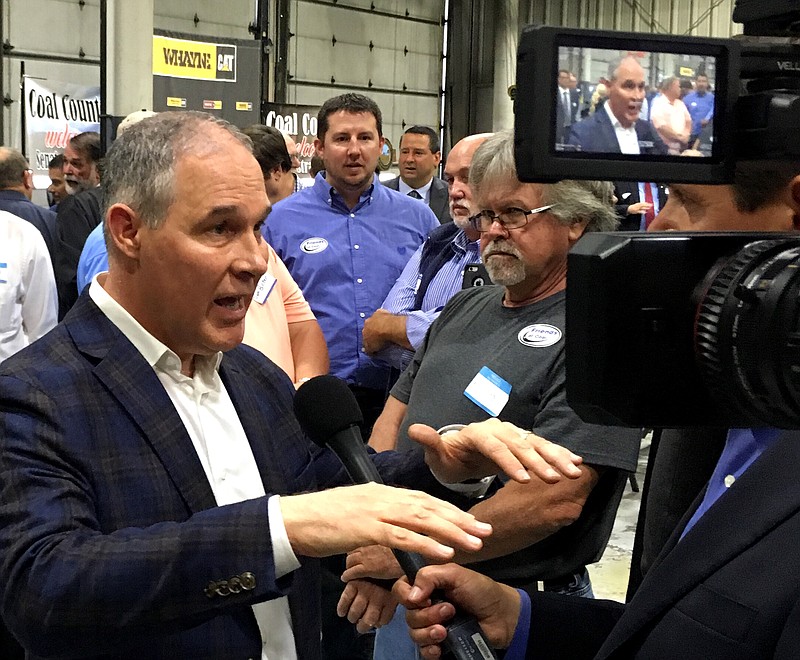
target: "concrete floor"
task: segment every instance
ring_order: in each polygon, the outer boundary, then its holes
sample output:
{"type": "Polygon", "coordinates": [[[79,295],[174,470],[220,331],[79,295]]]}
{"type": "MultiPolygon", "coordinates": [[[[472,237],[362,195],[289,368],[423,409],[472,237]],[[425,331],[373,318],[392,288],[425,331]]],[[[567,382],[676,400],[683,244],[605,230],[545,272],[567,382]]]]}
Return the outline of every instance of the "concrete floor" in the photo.
{"type": "MultiPolygon", "coordinates": [[[[599,598],[606,598],[624,602],[626,593],[635,531],[641,496],[641,492],[634,493],[629,484],[625,489],[608,545],[601,560],[597,563],[588,567],[595,595],[599,598]]],[[[642,441],[637,472],[637,478],[640,489],[643,484],[646,465],[646,460],[650,444],[650,435],[642,441]]]]}

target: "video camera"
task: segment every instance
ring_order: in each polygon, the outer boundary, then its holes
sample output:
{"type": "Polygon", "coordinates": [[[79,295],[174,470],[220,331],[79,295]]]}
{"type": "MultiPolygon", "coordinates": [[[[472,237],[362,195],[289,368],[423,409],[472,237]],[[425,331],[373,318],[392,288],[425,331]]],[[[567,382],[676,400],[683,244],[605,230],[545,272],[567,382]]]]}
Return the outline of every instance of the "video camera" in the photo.
{"type": "MultiPolygon", "coordinates": [[[[567,390],[569,403],[585,421],[626,426],[673,428],[691,426],[800,428],[800,235],[690,232],[638,233],[586,233],[569,254],[567,301],[567,390]]],[[[530,26],[523,31],[519,47],[515,109],[515,146],[518,175],[522,181],[545,182],[568,179],[707,184],[732,182],[737,162],[783,161],[800,162],[800,1],[738,0],[732,18],[744,24],[744,36],[736,39],[705,39],[530,26]],[[714,85],[714,104],[706,150],[674,153],[639,136],[639,154],[621,154],[618,144],[589,139],[585,130],[562,131],[557,82],[560,61],[577,63],[584,79],[603,79],[626,56],[638,60],[651,84],[670,76],[693,77],[702,72],[714,85]]],[[[641,109],[632,103],[622,109],[637,117],[641,109]]]]}

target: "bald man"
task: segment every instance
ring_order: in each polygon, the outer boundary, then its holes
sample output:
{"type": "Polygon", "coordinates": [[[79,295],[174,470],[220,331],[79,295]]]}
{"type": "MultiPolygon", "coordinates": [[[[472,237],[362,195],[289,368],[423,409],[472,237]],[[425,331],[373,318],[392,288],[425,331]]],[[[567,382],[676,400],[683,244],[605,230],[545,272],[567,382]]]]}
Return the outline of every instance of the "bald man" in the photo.
{"type": "Polygon", "coordinates": [[[472,156],[477,148],[490,134],[480,134],[465,137],[452,148],[445,167],[445,178],[448,187],[449,209],[453,222],[444,224],[433,230],[428,238],[411,258],[379,309],[364,323],[363,344],[366,352],[387,362],[397,369],[403,369],[410,361],[414,352],[422,342],[428,329],[448,300],[462,288],[464,270],[467,264],[480,262],[479,233],[469,224],[469,219],[477,210],[473,205],[468,179],[472,156]]]}

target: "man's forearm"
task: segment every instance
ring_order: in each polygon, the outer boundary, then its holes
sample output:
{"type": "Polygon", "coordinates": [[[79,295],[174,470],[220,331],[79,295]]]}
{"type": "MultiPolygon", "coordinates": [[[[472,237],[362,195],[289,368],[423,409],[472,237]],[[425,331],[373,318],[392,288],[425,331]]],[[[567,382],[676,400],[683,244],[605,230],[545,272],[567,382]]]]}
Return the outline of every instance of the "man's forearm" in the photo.
{"type": "Polygon", "coordinates": [[[368,443],[377,452],[395,449],[400,426],[405,415],[407,406],[394,397],[390,395],[385,404],[384,409],[374,424],[372,433],[368,443]]]}
{"type": "Polygon", "coordinates": [[[403,315],[393,314],[379,308],[365,323],[362,335],[365,350],[369,354],[374,354],[390,343],[400,346],[409,350],[413,350],[406,333],[406,325],[407,317],[403,315]]]}
{"type": "Polygon", "coordinates": [[[534,476],[528,484],[509,482],[491,497],[473,506],[470,510],[477,518],[492,525],[494,534],[485,541],[482,550],[474,553],[457,552],[455,562],[466,564],[506,555],[532,545],[577,520],[589,494],[599,479],[599,472],[591,466],[581,465],[581,478],[573,480],[562,480],[555,484],[548,484],[534,476]]]}
{"type": "Polygon", "coordinates": [[[313,319],[288,324],[295,374],[295,383],[302,381],[301,380],[328,373],[329,369],[329,356],[324,336],[318,322],[313,319]]]}

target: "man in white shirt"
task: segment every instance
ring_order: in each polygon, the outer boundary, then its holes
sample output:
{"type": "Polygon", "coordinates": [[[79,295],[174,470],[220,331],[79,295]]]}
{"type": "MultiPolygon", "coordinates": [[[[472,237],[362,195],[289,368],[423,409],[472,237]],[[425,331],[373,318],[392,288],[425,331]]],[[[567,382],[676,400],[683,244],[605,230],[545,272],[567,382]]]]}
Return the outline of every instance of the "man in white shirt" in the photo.
{"type": "MultiPolygon", "coordinates": [[[[415,491],[368,485],[309,492],[342,480],[342,471],[332,454],[309,445],[291,412],[294,387],[287,376],[255,350],[241,345],[245,313],[266,265],[260,250],[260,227],[269,209],[261,171],[251,152],[251,142],[232,126],[205,113],[175,112],[144,119],[120,136],[107,155],[105,215],[110,270],[92,281],[62,324],[37,343],[6,361],[0,372],[0,607],[7,626],[32,656],[143,658],[256,657],[271,660],[316,660],[320,654],[318,565],[313,559],[373,543],[417,551],[440,561],[452,555],[453,547],[477,550],[489,528],[454,507],[415,491]]],[[[516,429],[503,429],[499,435],[440,439],[432,429],[421,429],[429,460],[443,481],[459,481],[488,473],[485,461],[473,462],[470,449],[520,441],[516,429]]],[[[399,456],[380,457],[375,462],[386,482],[438,486],[429,469],[399,456]]],[[[516,460],[509,470],[525,480],[516,460]]]]}
{"type": "Polygon", "coordinates": [[[49,254],[42,235],[31,223],[5,211],[0,211],[0,363],[42,336],[57,324],[57,299],[55,282],[49,254]]]}

